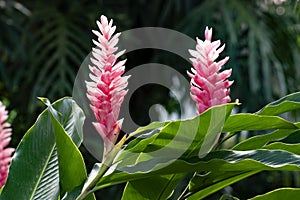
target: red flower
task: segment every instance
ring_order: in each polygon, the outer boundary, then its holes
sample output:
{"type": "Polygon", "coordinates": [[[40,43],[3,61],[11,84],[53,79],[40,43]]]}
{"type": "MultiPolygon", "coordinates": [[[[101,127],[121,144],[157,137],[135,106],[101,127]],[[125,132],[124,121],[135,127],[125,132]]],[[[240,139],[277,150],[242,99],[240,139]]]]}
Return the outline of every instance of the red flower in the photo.
{"type": "Polygon", "coordinates": [[[231,102],[229,95],[230,91],[229,87],[232,85],[233,81],[228,81],[227,79],[231,74],[232,70],[231,69],[220,72],[219,71],[224,64],[229,60],[229,57],[226,57],[218,62],[215,62],[219,55],[225,48],[225,44],[219,48],[220,44],[221,44],[220,40],[215,41],[211,42],[212,36],[212,29],[208,29],[206,26],[205,35],[205,42],[197,38],[196,50],[189,50],[190,54],[194,57],[189,60],[191,60],[194,68],[191,69],[192,73],[187,72],[191,79],[191,95],[192,99],[196,102],[197,106],[198,114],[202,113],[209,108],[213,106],[231,102]]]}
{"type": "Polygon", "coordinates": [[[11,155],[14,151],[14,149],[12,148],[6,148],[9,143],[11,139],[11,137],[10,139],[12,129],[10,128],[10,124],[6,122],[4,121],[6,121],[8,117],[8,113],[5,109],[5,107],[0,100],[0,188],[4,185],[5,185],[8,174],[9,166],[11,159],[11,155]]]}
{"type": "Polygon", "coordinates": [[[104,158],[110,152],[118,137],[122,124],[123,119],[118,120],[121,105],[127,92],[126,88],[128,84],[128,80],[129,76],[124,77],[120,76],[125,72],[125,65],[126,60],[117,61],[117,58],[124,54],[125,50],[115,53],[118,49],[116,46],[119,40],[120,33],[114,34],[116,27],[112,26],[113,20],[108,21],[106,17],[102,15],[101,20],[96,22],[101,32],[93,30],[93,33],[98,37],[98,41],[92,40],[96,47],[92,49],[92,56],[91,61],[94,66],[89,66],[91,73],[90,74],[91,82],[86,82],[87,88],[87,96],[91,104],[90,106],[98,122],[92,123],[104,141],[104,158]]]}

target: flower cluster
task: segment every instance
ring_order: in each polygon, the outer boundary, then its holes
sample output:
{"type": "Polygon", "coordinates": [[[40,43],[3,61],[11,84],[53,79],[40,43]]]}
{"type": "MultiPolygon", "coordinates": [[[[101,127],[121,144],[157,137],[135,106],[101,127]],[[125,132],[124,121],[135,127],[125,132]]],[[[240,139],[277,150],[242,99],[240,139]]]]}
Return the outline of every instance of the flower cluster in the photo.
{"type": "Polygon", "coordinates": [[[190,54],[194,57],[189,60],[191,60],[194,68],[191,69],[192,73],[188,72],[188,74],[191,79],[191,95],[192,99],[196,102],[197,106],[198,114],[202,113],[209,108],[213,106],[222,104],[230,102],[230,98],[229,95],[230,91],[229,87],[232,85],[233,81],[228,81],[227,79],[231,74],[232,70],[230,69],[219,72],[221,68],[229,59],[229,57],[226,57],[218,62],[214,62],[219,56],[219,54],[225,49],[225,44],[219,48],[221,43],[220,40],[214,41],[212,43],[212,29],[208,29],[206,26],[205,35],[205,42],[197,38],[196,50],[189,50],[190,54]]]}
{"type": "MultiPolygon", "coordinates": [[[[102,15],[100,21],[96,21],[100,32],[93,29],[93,33],[98,37],[98,41],[92,40],[96,47],[92,49],[92,54],[91,61],[94,66],[89,66],[91,73],[89,74],[92,81],[86,82],[87,88],[87,96],[90,101],[90,106],[97,120],[93,124],[104,141],[104,154],[104,159],[112,149],[116,142],[124,119],[118,120],[121,105],[127,92],[126,88],[128,84],[128,80],[129,76],[124,77],[120,76],[125,72],[125,64],[126,60],[116,61],[120,56],[124,54],[125,50],[116,53],[119,40],[120,33],[114,34],[116,27],[112,25],[113,21],[108,19],[102,15]]],[[[210,107],[230,102],[229,89],[233,82],[226,79],[231,75],[232,69],[219,72],[222,66],[228,61],[229,56],[217,62],[216,60],[224,49],[225,45],[221,46],[220,40],[212,41],[212,29],[205,28],[205,40],[203,41],[197,38],[196,50],[188,50],[193,57],[191,60],[194,66],[188,74],[191,78],[191,97],[196,102],[198,114],[202,113],[210,107]]]]}
{"type": "Polygon", "coordinates": [[[9,166],[10,160],[11,162],[11,155],[14,151],[14,149],[12,148],[6,148],[9,143],[11,139],[10,137],[11,135],[11,131],[10,124],[6,122],[6,121],[8,117],[8,113],[5,109],[5,107],[0,100],[0,188],[5,184],[8,174],[9,166]]]}
{"type": "Polygon", "coordinates": [[[104,153],[103,157],[105,158],[112,149],[118,137],[124,119],[118,120],[121,105],[127,92],[126,88],[128,84],[128,80],[129,76],[124,77],[120,76],[125,72],[125,65],[126,60],[117,61],[118,57],[124,54],[125,50],[115,53],[119,49],[115,46],[118,44],[120,33],[114,34],[116,27],[112,26],[113,20],[108,21],[106,17],[102,15],[100,21],[96,21],[100,32],[93,29],[93,33],[98,37],[98,41],[92,40],[96,47],[92,49],[92,54],[91,61],[94,66],[89,66],[91,72],[90,75],[91,82],[86,82],[87,88],[87,96],[91,104],[90,106],[97,120],[93,124],[104,141],[104,153]]]}

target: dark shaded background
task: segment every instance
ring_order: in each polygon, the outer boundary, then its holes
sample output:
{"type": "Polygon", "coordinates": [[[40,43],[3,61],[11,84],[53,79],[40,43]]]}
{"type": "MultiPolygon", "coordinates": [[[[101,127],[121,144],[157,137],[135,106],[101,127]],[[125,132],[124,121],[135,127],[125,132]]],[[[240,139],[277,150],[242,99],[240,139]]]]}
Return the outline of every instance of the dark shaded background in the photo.
{"type": "MultiPolygon", "coordinates": [[[[294,0],[193,0],[150,0],[78,1],[64,0],[42,1],[34,0],[20,1],[0,0],[0,99],[7,105],[10,112],[10,121],[13,126],[13,138],[11,145],[16,147],[25,132],[34,122],[43,107],[36,97],[45,96],[53,101],[64,96],[72,95],[73,82],[80,65],[93,46],[91,29],[96,29],[96,20],[103,14],[113,19],[119,33],[132,28],[149,26],[170,28],[184,33],[193,38],[197,36],[202,40],[205,26],[213,27],[213,38],[226,43],[226,49],[221,56],[230,55],[230,60],[225,67],[234,69],[231,79],[236,81],[231,88],[231,96],[233,100],[237,98],[242,102],[239,112],[255,112],[265,104],[292,92],[299,91],[300,87],[300,26],[299,22],[300,12],[298,1],[294,0]]],[[[215,199],[223,193],[230,193],[243,199],[283,186],[300,187],[300,173],[290,172],[264,172],[237,183],[207,199],[215,199]]],[[[169,98],[169,92],[166,88],[148,85],[139,89],[131,101],[131,112],[134,119],[141,125],[149,124],[148,109],[152,104],[157,103],[163,104],[170,113],[178,110],[178,104],[169,98]]],[[[191,65],[177,56],[165,51],[149,49],[145,49],[125,54],[128,60],[126,65],[127,69],[144,63],[157,62],[171,66],[186,76],[186,70],[190,69],[191,65]]],[[[123,185],[102,190],[97,193],[99,199],[119,199],[121,194],[123,185]]],[[[82,147],[88,169],[96,162],[82,147]]]]}

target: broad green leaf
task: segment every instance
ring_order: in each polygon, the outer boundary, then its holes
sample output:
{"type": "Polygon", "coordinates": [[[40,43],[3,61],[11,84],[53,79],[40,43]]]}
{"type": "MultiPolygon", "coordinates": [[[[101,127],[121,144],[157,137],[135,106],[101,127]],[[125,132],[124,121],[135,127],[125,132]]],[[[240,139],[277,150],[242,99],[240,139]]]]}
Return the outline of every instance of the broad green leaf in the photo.
{"type": "MultiPolygon", "coordinates": [[[[130,173],[149,172],[161,169],[174,161],[181,156],[188,157],[192,157],[192,155],[201,156],[205,156],[211,149],[218,138],[225,121],[230,114],[232,109],[235,104],[227,104],[225,105],[217,106],[210,109],[201,115],[189,120],[170,122],[165,125],[159,132],[151,135],[147,138],[138,138],[131,142],[119,156],[114,160],[117,166],[119,171],[129,170],[130,173]]],[[[161,179],[160,183],[164,184],[159,187],[165,188],[162,192],[163,196],[168,196],[175,186],[172,179],[176,178],[176,180],[182,179],[184,175],[180,176],[176,175],[168,179],[162,179],[159,176],[150,178],[159,179],[161,179]]],[[[119,182],[130,181],[126,176],[119,182]]],[[[155,190],[147,193],[154,194],[155,190]]],[[[150,182],[147,184],[151,184],[151,180],[152,179],[148,179],[150,182]]],[[[98,185],[96,188],[103,187],[98,185]]],[[[129,184],[132,184],[136,185],[133,182],[129,184]]],[[[184,170],[183,173],[187,173],[184,170]]]]}
{"type": "Polygon", "coordinates": [[[237,150],[252,150],[262,148],[262,147],[270,142],[275,141],[277,141],[288,136],[289,135],[293,133],[299,133],[299,131],[298,130],[288,129],[280,129],[273,132],[266,134],[255,136],[254,136],[242,141],[233,147],[232,149],[237,150]]]}
{"type": "MultiPolygon", "coordinates": [[[[197,192],[189,194],[187,198],[189,200],[195,200],[202,199],[225,187],[239,181],[248,177],[259,172],[260,171],[247,171],[249,172],[245,172],[239,173],[241,172],[235,172],[235,175],[228,176],[228,177],[218,181],[209,180],[210,181],[211,181],[210,185],[205,187],[197,192]]],[[[194,182],[192,183],[197,185],[202,186],[202,182],[203,180],[208,181],[208,180],[205,180],[205,177],[201,178],[201,180],[193,180],[194,182]]],[[[216,176],[215,178],[217,179],[220,177],[216,176]]],[[[228,173],[227,171],[226,174],[228,173]]]]}
{"type": "Polygon", "coordinates": [[[169,123],[168,121],[166,122],[153,122],[145,126],[141,127],[140,127],[135,131],[131,133],[130,132],[130,137],[133,136],[134,136],[143,132],[159,128],[163,127],[169,123]]]}
{"type": "Polygon", "coordinates": [[[82,110],[75,102],[75,101],[71,99],[73,98],[65,97],[53,103],[53,106],[48,99],[44,98],[38,98],[41,100],[47,105],[49,109],[63,127],[68,134],[76,145],[78,148],[81,144],[83,139],[83,125],[85,118],[84,114],[82,110]]]}
{"type": "Polygon", "coordinates": [[[266,149],[273,150],[271,149],[276,150],[276,149],[288,151],[295,154],[300,155],[300,146],[299,142],[298,144],[288,144],[280,142],[276,142],[272,143],[262,148],[266,149]]]}
{"type": "Polygon", "coordinates": [[[135,140],[134,140],[127,145],[127,149],[128,148],[134,147],[138,142],[139,144],[144,137],[149,137],[149,134],[153,134],[152,135],[157,132],[163,127],[168,125],[171,122],[153,122],[146,126],[140,127],[135,131],[129,134],[128,140],[129,139],[133,137],[136,137],[135,140]]]}
{"type": "MultiPolygon", "coordinates": [[[[73,188],[73,190],[66,193],[62,200],[72,200],[77,198],[81,193],[83,189],[87,185],[93,181],[99,172],[99,171],[101,167],[101,163],[96,163],[93,168],[89,175],[84,184],[80,185],[79,187],[73,188]]],[[[95,194],[91,193],[84,199],[91,200],[95,199],[94,195],[95,194]]]]}
{"type": "Polygon", "coordinates": [[[76,146],[55,117],[59,118],[67,128],[69,134],[79,143],[78,136],[80,132],[80,126],[83,122],[84,118],[82,111],[71,98],[64,98],[54,103],[53,107],[49,104],[47,109],[39,116],[35,124],[28,130],[18,147],[12,161],[9,176],[5,187],[0,199],[57,199],[59,192],[59,183],[62,188],[61,192],[82,184],[86,176],[85,167],[81,155],[76,146]],[[73,176],[75,172],[77,175],[73,176]],[[56,141],[58,144],[56,147],[56,141]]]}
{"type": "Polygon", "coordinates": [[[183,174],[174,174],[159,176],[153,176],[148,178],[136,180],[137,181],[131,181],[127,183],[123,193],[122,200],[143,199],[149,199],[153,200],[168,199],[172,194],[174,189],[177,185],[182,179],[185,175],[185,173],[183,174]]]}
{"type": "Polygon", "coordinates": [[[139,142],[132,141],[135,145],[129,144],[121,154],[116,158],[115,162],[119,162],[118,166],[120,170],[124,170],[133,173],[137,171],[148,172],[164,166],[164,165],[168,165],[175,160],[180,157],[204,156],[209,152],[215,143],[222,129],[224,123],[230,114],[232,109],[235,104],[226,104],[219,106],[213,107],[202,114],[192,119],[170,122],[157,133],[147,138],[138,138],[139,142]]]}
{"type": "MultiPolygon", "coordinates": [[[[202,154],[203,155],[210,151],[209,146],[212,147],[213,143],[221,129],[223,127],[222,131],[227,131],[234,132],[244,130],[278,129],[278,128],[295,130],[299,128],[294,124],[276,116],[261,116],[253,114],[240,114],[231,116],[230,115],[226,121],[227,115],[217,113],[220,111],[224,113],[224,106],[215,107],[196,118],[189,120],[171,122],[162,128],[160,132],[153,135],[149,138],[139,140],[139,143],[135,143],[135,145],[128,145],[130,148],[121,153],[117,159],[117,161],[121,161],[118,167],[128,165],[132,167],[134,165],[139,167],[139,171],[143,172],[148,171],[155,170],[155,165],[159,164],[169,165],[173,158],[176,159],[176,157],[170,157],[171,153],[167,154],[168,157],[163,157],[163,151],[158,151],[161,149],[171,152],[184,152],[183,157],[193,156],[202,154]],[[195,131],[195,126],[198,126],[197,134],[192,135],[195,131]],[[179,125],[181,126],[183,131],[179,131],[179,125]],[[191,143],[187,149],[188,143],[191,143]],[[209,141],[206,145],[205,141],[209,141]],[[161,154],[154,154],[158,152],[161,154]],[[148,159],[149,163],[146,162],[148,159]]],[[[120,168],[125,171],[129,168],[120,168]]],[[[133,170],[129,171],[133,174],[134,168],[133,170]]]]}
{"type": "MultiPolygon", "coordinates": [[[[265,154],[270,154],[274,157],[280,158],[280,154],[288,153],[292,158],[294,155],[284,151],[264,152],[256,151],[251,152],[247,151],[235,152],[234,155],[228,155],[228,158],[233,159],[235,162],[226,162],[224,158],[217,158],[213,152],[204,157],[208,163],[204,163],[200,161],[201,155],[199,152],[203,146],[205,135],[212,135],[215,140],[217,133],[224,132],[235,132],[245,130],[261,130],[288,129],[286,130],[280,130],[280,134],[273,135],[273,139],[280,139],[288,135],[293,132],[297,131],[298,127],[294,124],[286,120],[276,116],[262,116],[255,114],[239,114],[231,116],[213,113],[218,113],[217,108],[212,108],[209,112],[202,114],[198,119],[199,128],[197,131],[197,136],[193,139],[192,144],[189,148],[184,148],[178,143],[173,146],[167,146],[169,142],[174,140],[174,132],[179,133],[179,122],[171,122],[162,128],[159,132],[152,135],[148,138],[139,138],[139,143],[135,142],[134,145],[128,145],[129,148],[122,152],[116,160],[116,162],[121,161],[116,167],[120,172],[104,177],[98,184],[98,188],[105,187],[106,177],[111,181],[108,185],[114,182],[114,175],[118,182],[130,181],[139,179],[145,176],[153,177],[155,175],[164,175],[173,173],[194,172],[200,170],[215,170],[234,171],[233,175],[227,179],[225,178],[219,183],[215,185],[211,183],[209,186],[211,191],[216,191],[232,183],[242,179],[243,175],[239,176],[241,172],[250,171],[249,174],[256,173],[262,170],[277,170],[284,165],[284,170],[296,169],[300,169],[284,160],[279,166],[274,167],[271,161],[266,160],[265,154]],[[169,152],[173,152],[177,150],[186,151],[180,158],[168,159],[163,158],[151,153],[163,148],[168,148],[169,152]],[[210,155],[214,155],[211,159],[207,159],[210,155]],[[234,160],[238,158],[239,156],[241,160],[234,160]],[[193,159],[199,162],[192,162],[193,159]],[[226,116],[224,118],[216,116],[226,116]],[[118,173],[120,175],[118,180],[118,173]]],[[[180,141],[186,142],[188,138],[192,138],[189,134],[193,131],[192,127],[196,127],[193,123],[195,119],[182,121],[180,125],[184,125],[186,132],[185,134],[179,135],[180,141]]],[[[210,151],[210,148],[205,148],[204,154],[210,151]]],[[[266,139],[262,145],[266,144],[270,139],[266,139]]],[[[207,143],[211,146],[213,145],[213,140],[207,143]]],[[[220,111],[224,113],[219,107],[220,111]]]]}
{"type": "Polygon", "coordinates": [[[279,141],[284,143],[291,144],[296,144],[300,143],[300,131],[295,131],[297,132],[294,132],[288,135],[288,136],[281,139],[279,141]]]}
{"type": "Polygon", "coordinates": [[[257,114],[262,115],[277,115],[290,111],[298,109],[300,109],[300,92],[296,92],[288,95],[284,97],[265,106],[264,108],[257,112],[257,114]]]}
{"type": "Polygon", "coordinates": [[[51,113],[46,109],[38,118],[35,124],[27,132],[16,150],[11,163],[9,174],[7,181],[0,198],[1,200],[22,199],[30,200],[33,199],[57,199],[59,194],[59,173],[57,153],[55,143],[54,128],[52,122],[51,113]]]}
{"type": "Polygon", "coordinates": [[[55,109],[61,114],[59,118],[57,119],[71,138],[78,148],[80,146],[83,140],[83,126],[85,118],[84,112],[82,110],[76,103],[72,98],[67,98],[67,97],[60,101],[54,102],[53,107],[55,109]]]}
{"type": "MultiPolygon", "coordinates": [[[[69,17],[61,13],[55,13],[55,8],[52,6],[48,6],[40,10],[33,11],[29,26],[32,28],[39,25],[39,29],[31,33],[31,37],[35,38],[35,45],[30,50],[32,62],[29,69],[28,76],[33,76],[31,80],[34,80],[30,93],[31,98],[35,98],[37,94],[42,95],[46,95],[51,98],[58,95],[71,94],[73,89],[73,84],[72,83],[76,76],[75,70],[70,66],[80,66],[87,53],[90,48],[88,44],[83,41],[88,41],[89,36],[83,31],[90,28],[84,24],[84,21],[89,21],[89,18],[83,17],[69,17]],[[45,16],[49,16],[46,19],[45,16]]],[[[70,6],[73,8],[78,7],[70,6]]]]}
{"type": "Polygon", "coordinates": [[[179,159],[175,160],[162,168],[155,171],[130,173],[121,170],[117,168],[116,170],[120,170],[103,177],[97,185],[98,189],[119,183],[150,177],[154,175],[164,175],[176,173],[200,172],[205,171],[209,172],[212,171],[218,171],[226,173],[232,171],[239,172],[269,170],[293,170],[300,171],[300,156],[287,151],[286,149],[282,148],[282,150],[262,150],[240,151],[224,150],[211,152],[203,158],[196,157],[185,159],[187,160],[179,159]]]}
{"type": "MultiPolygon", "coordinates": [[[[234,171],[224,172],[221,167],[220,170],[207,172],[207,175],[206,175],[195,177],[191,180],[190,187],[190,191],[193,191],[192,192],[188,199],[200,199],[204,198],[217,191],[229,185],[245,178],[259,172],[260,171],[247,171],[249,172],[234,171]]],[[[266,147],[266,148],[271,149],[282,149],[287,150],[293,148],[290,146],[285,146],[285,144],[279,144],[274,145],[274,147],[271,143],[271,145],[266,147]]],[[[299,153],[300,153],[300,150],[298,145],[297,148],[292,151],[299,153]]]]}
{"type": "Polygon", "coordinates": [[[54,131],[56,140],[57,153],[58,157],[59,171],[59,178],[61,189],[61,194],[63,194],[67,191],[69,191],[83,184],[87,177],[84,161],[82,156],[78,149],[71,139],[52,114],[52,122],[54,127],[54,131]]]}
{"type": "Polygon", "coordinates": [[[229,117],[225,124],[223,129],[222,132],[236,132],[246,130],[262,130],[281,129],[298,129],[298,127],[294,124],[282,118],[275,116],[268,116],[253,114],[237,114],[229,117]]]}
{"type": "Polygon", "coordinates": [[[262,195],[259,195],[255,197],[250,199],[251,200],[281,200],[285,199],[290,200],[295,199],[299,199],[300,193],[300,188],[279,188],[281,189],[277,189],[262,195]]]}
{"type": "Polygon", "coordinates": [[[213,170],[211,171],[200,171],[194,175],[190,181],[189,186],[189,191],[192,192],[203,190],[206,188],[211,187],[215,187],[215,184],[218,184],[227,180],[228,179],[234,180],[238,178],[248,174],[249,177],[251,173],[252,174],[260,171],[228,171],[225,173],[221,170],[213,170]]]}
{"type": "MultiPolygon", "coordinates": [[[[61,190],[60,193],[63,194],[83,184],[87,177],[85,166],[82,156],[80,152],[74,143],[77,142],[77,146],[81,145],[82,139],[83,129],[82,129],[85,117],[80,107],[70,98],[64,98],[55,102],[52,106],[49,100],[45,98],[40,98],[47,106],[52,115],[52,121],[55,131],[56,144],[58,153],[58,158],[61,190]],[[61,125],[65,126],[65,131],[63,128],[61,125]],[[70,135],[73,139],[73,142],[70,137],[70,135]]],[[[91,198],[92,194],[89,198],[91,198]]]]}

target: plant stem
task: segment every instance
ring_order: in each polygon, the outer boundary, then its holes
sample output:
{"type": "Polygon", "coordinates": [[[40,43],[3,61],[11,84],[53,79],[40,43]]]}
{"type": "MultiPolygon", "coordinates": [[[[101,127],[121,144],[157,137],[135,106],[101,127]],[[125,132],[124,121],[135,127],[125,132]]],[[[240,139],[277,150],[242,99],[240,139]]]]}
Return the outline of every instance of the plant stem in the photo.
{"type": "Polygon", "coordinates": [[[76,200],[82,200],[86,198],[92,191],[93,193],[93,189],[112,164],[115,157],[124,143],[125,143],[126,139],[127,136],[125,135],[113,148],[108,154],[107,157],[104,158],[100,168],[99,171],[94,179],[89,183],[85,186],[83,187],[82,191],[78,197],[77,196],[76,200]]]}
{"type": "Polygon", "coordinates": [[[86,198],[91,192],[91,190],[97,183],[105,173],[109,167],[105,164],[102,164],[98,173],[96,177],[85,187],[81,193],[76,199],[77,200],[82,200],[86,198]]]}

